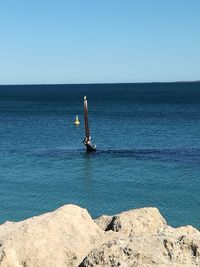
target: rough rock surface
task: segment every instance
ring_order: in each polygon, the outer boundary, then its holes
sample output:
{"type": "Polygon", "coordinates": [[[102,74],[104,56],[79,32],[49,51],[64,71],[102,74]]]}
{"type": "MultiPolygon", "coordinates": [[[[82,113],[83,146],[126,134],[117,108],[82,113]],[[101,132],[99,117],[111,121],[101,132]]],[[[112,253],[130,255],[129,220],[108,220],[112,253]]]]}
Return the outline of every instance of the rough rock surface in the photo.
{"type": "Polygon", "coordinates": [[[128,211],[114,216],[108,216],[104,215],[93,221],[86,210],[74,205],[66,205],[55,211],[17,223],[9,222],[0,225],[0,267],[60,267],[64,266],[69,267],[102,267],[106,266],[111,267],[128,267],[135,266],[139,267],[158,266],[162,267],[167,266],[179,267],[184,266],[200,266],[200,232],[191,226],[173,228],[167,225],[164,219],[156,208],[145,208],[128,211]]]}
{"type": "Polygon", "coordinates": [[[145,236],[137,238],[115,239],[104,244],[97,249],[92,250],[89,254],[80,265],[80,267],[86,267],[107,266],[114,267],[120,266],[124,267],[139,266],[171,266],[175,267],[188,266],[200,266],[200,238],[182,236],[178,238],[175,238],[171,236],[159,235],[153,235],[145,237],[145,236]]]}
{"type": "Polygon", "coordinates": [[[103,232],[94,222],[86,210],[74,205],[66,205],[51,213],[49,213],[23,221],[24,222],[12,223],[8,222],[0,226],[0,267],[30,267],[35,266],[39,267],[52,266],[77,266],[85,255],[87,255],[91,250],[102,238],[103,232]]]}
{"type": "Polygon", "coordinates": [[[158,209],[154,208],[141,208],[143,209],[138,209],[127,211],[117,215],[113,216],[106,216],[104,215],[100,217],[95,221],[99,226],[102,230],[107,231],[111,230],[130,237],[131,236],[139,236],[147,233],[150,234],[155,234],[163,231],[163,229],[167,226],[166,222],[159,212],[158,209]]]}

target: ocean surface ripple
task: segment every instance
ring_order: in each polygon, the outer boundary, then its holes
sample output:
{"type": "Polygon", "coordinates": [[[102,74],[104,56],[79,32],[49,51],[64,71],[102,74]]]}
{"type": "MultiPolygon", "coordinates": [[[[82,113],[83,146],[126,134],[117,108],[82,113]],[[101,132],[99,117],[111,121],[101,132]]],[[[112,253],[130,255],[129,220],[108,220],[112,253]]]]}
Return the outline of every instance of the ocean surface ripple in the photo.
{"type": "Polygon", "coordinates": [[[169,224],[175,226],[190,224],[200,228],[200,115],[200,83],[170,83],[132,84],[78,85],[46,85],[24,86],[0,86],[0,204],[0,223],[9,220],[17,221],[52,210],[66,203],[74,203],[86,208],[95,218],[103,213],[112,214],[133,208],[148,206],[156,206],[167,219],[169,224]],[[82,141],[84,137],[83,112],[83,95],[87,95],[89,104],[89,120],[92,139],[97,146],[97,152],[90,154],[86,154],[82,141]],[[78,128],[74,124],[74,120],[78,113],[81,124],[78,128]]]}

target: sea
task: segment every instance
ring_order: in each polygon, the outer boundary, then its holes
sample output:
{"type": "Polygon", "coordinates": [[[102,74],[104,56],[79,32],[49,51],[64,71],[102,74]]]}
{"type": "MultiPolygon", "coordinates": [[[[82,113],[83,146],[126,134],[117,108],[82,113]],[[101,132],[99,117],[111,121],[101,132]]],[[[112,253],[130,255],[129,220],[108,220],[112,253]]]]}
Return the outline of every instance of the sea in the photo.
{"type": "Polygon", "coordinates": [[[0,223],[7,221],[17,221],[54,210],[62,205],[72,203],[87,209],[93,218],[105,214],[112,215],[126,210],[144,207],[157,207],[170,225],[177,227],[181,225],[192,225],[200,229],[200,82],[178,82],[174,83],[100,84],[56,85],[34,85],[0,86],[0,223]],[[97,145],[97,152],[88,154],[82,142],[85,136],[84,127],[83,96],[87,96],[89,111],[89,123],[92,141],[97,145]],[[79,116],[80,126],[74,126],[75,115],[79,116]]]}

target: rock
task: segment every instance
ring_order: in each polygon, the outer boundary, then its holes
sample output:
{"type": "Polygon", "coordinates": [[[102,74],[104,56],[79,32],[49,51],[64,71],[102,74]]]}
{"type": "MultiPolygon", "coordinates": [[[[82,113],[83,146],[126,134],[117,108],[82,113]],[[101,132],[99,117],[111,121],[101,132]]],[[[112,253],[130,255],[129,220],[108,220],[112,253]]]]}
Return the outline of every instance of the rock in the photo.
{"type": "Polygon", "coordinates": [[[200,238],[200,232],[195,228],[189,225],[188,226],[184,226],[176,228],[171,228],[173,227],[167,226],[165,229],[165,234],[169,236],[173,236],[179,238],[182,236],[191,236],[189,237],[195,236],[199,236],[200,238]]]}
{"type": "Polygon", "coordinates": [[[107,231],[109,230],[111,223],[113,220],[113,216],[101,215],[103,216],[101,216],[95,220],[95,222],[102,230],[107,231]]]}
{"type": "Polygon", "coordinates": [[[5,254],[4,247],[2,243],[0,243],[0,266],[1,264],[2,263],[5,256],[5,254]]]}
{"type": "Polygon", "coordinates": [[[106,231],[109,236],[108,241],[103,244],[98,248],[93,249],[80,265],[79,267],[119,267],[117,266],[125,267],[136,266],[140,267],[155,266],[171,266],[175,267],[190,266],[200,266],[200,232],[191,226],[189,226],[174,228],[167,226],[166,222],[156,208],[143,208],[126,212],[113,216],[101,216],[96,221],[100,228],[106,231]],[[115,235],[111,234],[115,231],[115,235]]]}
{"type": "Polygon", "coordinates": [[[155,234],[163,231],[163,229],[167,226],[166,222],[159,212],[160,211],[156,208],[142,208],[140,209],[130,210],[114,216],[106,216],[104,215],[100,217],[95,221],[100,228],[106,231],[112,230],[113,231],[121,233],[119,234],[124,234],[128,236],[140,236],[145,234],[152,235],[150,234],[155,234]]]}
{"type": "Polygon", "coordinates": [[[104,215],[93,221],[86,210],[74,205],[66,205],[53,212],[31,218],[21,222],[6,222],[0,226],[0,267],[68,267],[129,267],[133,266],[142,267],[150,267],[154,266],[161,267],[167,266],[180,267],[200,266],[200,232],[191,226],[186,226],[177,228],[173,228],[168,225],[156,208],[143,208],[120,213],[114,216],[108,216],[104,215]]]}
{"type": "Polygon", "coordinates": [[[80,267],[124,267],[139,266],[137,267],[158,266],[164,266],[179,267],[200,266],[200,249],[199,251],[200,244],[200,240],[195,240],[189,237],[181,240],[171,237],[155,235],[155,236],[126,239],[117,239],[106,243],[101,246],[97,249],[92,250],[79,266],[80,267]]]}
{"type": "Polygon", "coordinates": [[[6,223],[0,226],[0,238],[1,242],[0,253],[0,267],[7,267],[28,267],[35,266],[39,267],[52,266],[77,266],[85,255],[89,253],[101,239],[103,235],[103,231],[96,225],[86,210],[74,205],[66,205],[55,211],[17,223],[6,223]]]}

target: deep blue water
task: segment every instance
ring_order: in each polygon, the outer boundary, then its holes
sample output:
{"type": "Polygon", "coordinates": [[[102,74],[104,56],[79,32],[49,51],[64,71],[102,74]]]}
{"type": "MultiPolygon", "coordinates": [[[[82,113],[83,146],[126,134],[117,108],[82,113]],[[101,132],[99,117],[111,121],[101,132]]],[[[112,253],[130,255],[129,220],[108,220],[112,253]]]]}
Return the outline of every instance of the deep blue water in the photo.
{"type": "Polygon", "coordinates": [[[74,203],[87,208],[94,218],[102,214],[114,214],[124,210],[146,206],[153,206],[158,207],[169,223],[174,226],[190,224],[200,228],[200,83],[172,83],[85,85],[0,86],[0,223],[9,220],[19,220],[48,211],[52,210],[66,203],[74,203]],[[86,154],[82,141],[84,137],[83,116],[83,95],[88,97],[90,123],[92,139],[97,144],[98,152],[91,154],[86,154]],[[81,124],[78,128],[73,124],[76,114],[79,114],[81,124]]]}

